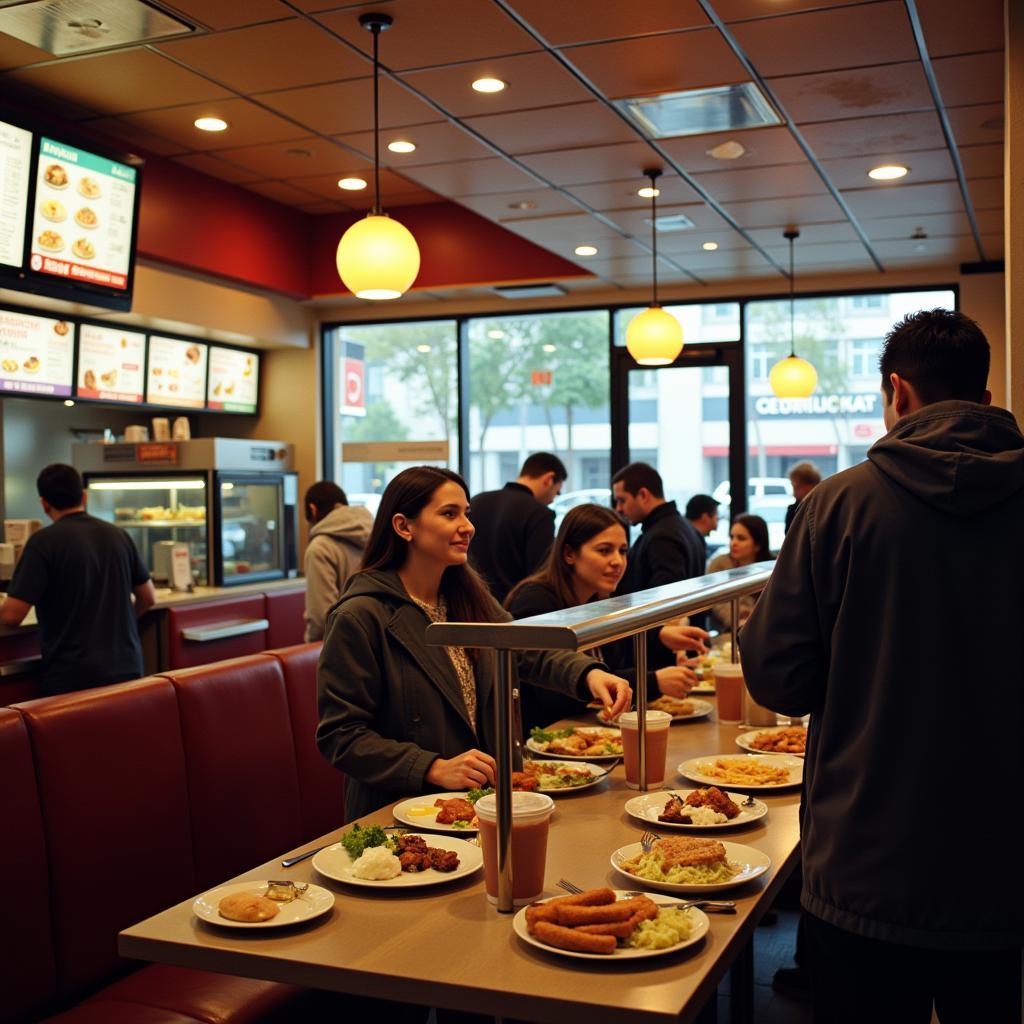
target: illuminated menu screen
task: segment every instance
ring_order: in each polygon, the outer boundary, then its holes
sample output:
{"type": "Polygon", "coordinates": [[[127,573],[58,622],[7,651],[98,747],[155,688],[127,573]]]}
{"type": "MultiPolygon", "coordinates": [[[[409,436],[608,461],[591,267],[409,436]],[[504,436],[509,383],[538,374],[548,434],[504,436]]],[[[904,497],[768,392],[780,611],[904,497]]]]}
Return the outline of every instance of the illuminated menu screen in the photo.
{"type": "Polygon", "coordinates": [[[4,310],[0,310],[0,392],[38,395],[67,396],[71,395],[74,333],[72,325],[66,321],[4,310]]]}
{"type": "Polygon", "coordinates": [[[31,132],[0,120],[0,264],[20,268],[22,264],[26,214],[31,168],[31,132]]]}
{"type": "Polygon", "coordinates": [[[148,370],[146,389],[147,402],[160,405],[189,408],[204,408],[208,346],[204,344],[150,335],[148,370]]]}
{"type": "Polygon", "coordinates": [[[211,345],[209,359],[210,363],[207,405],[211,410],[246,413],[254,413],[257,409],[259,358],[256,354],[211,345]]]}
{"type": "Polygon", "coordinates": [[[137,172],[133,167],[42,136],[36,173],[37,183],[29,266],[36,272],[127,291],[130,261],[137,172]]]}
{"type": "Polygon", "coordinates": [[[145,334],[85,324],[79,326],[79,346],[77,395],[84,398],[136,403],[142,403],[144,395],[145,334]]]}

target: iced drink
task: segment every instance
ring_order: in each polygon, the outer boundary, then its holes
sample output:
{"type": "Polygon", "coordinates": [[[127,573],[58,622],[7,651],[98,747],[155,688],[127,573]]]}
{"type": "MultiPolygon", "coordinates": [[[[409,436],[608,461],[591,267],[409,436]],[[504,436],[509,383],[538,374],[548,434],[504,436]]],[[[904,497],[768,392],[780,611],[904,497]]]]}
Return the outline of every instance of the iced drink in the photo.
{"type": "Polygon", "coordinates": [[[736,724],[742,721],[744,684],[742,668],[739,663],[718,662],[713,667],[719,723],[736,724]]]}
{"type": "MultiPolygon", "coordinates": [[[[653,710],[646,712],[646,736],[645,740],[647,783],[648,787],[661,785],[665,777],[669,731],[672,718],[667,712],[653,710]]],[[[640,780],[639,773],[638,712],[632,711],[620,716],[618,723],[622,731],[623,752],[627,786],[634,789],[639,788],[640,780]]]]}
{"type": "MultiPolygon", "coordinates": [[[[550,818],[555,805],[550,797],[544,794],[528,792],[513,792],[512,797],[513,825],[512,829],[511,852],[513,883],[513,901],[516,906],[529,904],[541,896],[544,888],[547,842],[550,818]]],[[[496,814],[496,795],[488,795],[479,799],[475,805],[480,827],[480,841],[483,853],[486,892],[489,902],[496,903],[498,895],[498,868],[496,814]]]]}

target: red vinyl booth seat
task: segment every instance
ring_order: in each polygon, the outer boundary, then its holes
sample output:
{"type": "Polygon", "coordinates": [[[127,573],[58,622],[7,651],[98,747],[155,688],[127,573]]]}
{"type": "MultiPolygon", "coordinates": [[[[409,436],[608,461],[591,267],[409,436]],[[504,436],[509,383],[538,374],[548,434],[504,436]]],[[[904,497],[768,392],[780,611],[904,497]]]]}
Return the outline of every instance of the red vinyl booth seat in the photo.
{"type": "Polygon", "coordinates": [[[272,591],[265,593],[266,618],[269,622],[269,628],[266,634],[266,647],[271,648],[279,648],[303,643],[305,634],[304,610],[305,606],[305,588],[296,590],[281,592],[272,591]]]}
{"type": "Polygon", "coordinates": [[[183,632],[188,629],[244,620],[257,620],[266,618],[265,594],[258,594],[211,602],[169,608],[167,612],[167,663],[172,670],[205,665],[222,660],[263,652],[267,646],[267,630],[202,642],[184,639],[183,632]]]}

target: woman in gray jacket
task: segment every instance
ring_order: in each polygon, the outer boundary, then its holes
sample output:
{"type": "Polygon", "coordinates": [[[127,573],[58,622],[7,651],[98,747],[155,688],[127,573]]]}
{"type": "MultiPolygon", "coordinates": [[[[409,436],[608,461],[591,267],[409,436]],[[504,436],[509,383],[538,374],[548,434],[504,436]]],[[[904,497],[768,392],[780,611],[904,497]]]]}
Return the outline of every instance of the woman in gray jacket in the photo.
{"type": "MultiPolygon", "coordinates": [[[[316,738],[323,755],[347,775],[346,817],[352,820],[400,797],[435,790],[461,790],[494,783],[494,713],[496,662],[490,650],[427,646],[424,632],[431,621],[506,621],[510,619],[467,563],[467,552],[474,528],[468,517],[469,491],[461,477],[448,470],[423,466],[404,470],[386,487],[360,571],[353,576],[329,618],[318,670],[320,723],[316,738]]],[[[528,652],[520,657],[519,668],[533,683],[586,699],[597,698],[615,715],[628,707],[632,697],[629,685],[588,656],[567,652],[528,652]]]]}

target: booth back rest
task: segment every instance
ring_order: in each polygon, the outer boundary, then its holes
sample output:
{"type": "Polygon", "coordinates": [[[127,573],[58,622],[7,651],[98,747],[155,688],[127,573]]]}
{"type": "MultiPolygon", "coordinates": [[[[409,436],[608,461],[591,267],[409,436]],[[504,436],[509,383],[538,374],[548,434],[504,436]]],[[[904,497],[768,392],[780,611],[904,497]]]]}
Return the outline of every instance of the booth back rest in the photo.
{"type": "Polygon", "coordinates": [[[220,601],[169,608],[167,612],[167,663],[172,670],[206,665],[224,659],[235,658],[262,652],[267,646],[267,630],[202,642],[184,639],[183,630],[243,620],[257,620],[266,618],[265,595],[257,594],[250,596],[241,596],[220,601]]]}
{"type": "Polygon", "coordinates": [[[5,915],[10,931],[6,945],[9,951],[0,958],[0,1019],[17,1019],[52,998],[56,988],[56,970],[52,940],[47,855],[30,740],[24,721],[17,711],[0,709],[0,807],[3,815],[5,839],[0,845],[0,875],[12,886],[13,900],[32,909],[28,914],[5,915]]]}
{"type": "Polygon", "coordinates": [[[316,669],[322,643],[316,642],[266,652],[280,662],[288,695],[300,789],[300,803],[304,841],[316,838],[344,825],[344,775],[326,761],[316,746],[315,737],[318,721],[316,669]]]}
{"type": "Polygon", "coordinates": [[[303,841],[295,744],[281,663],[274,657],[257,655],[167,674],[177,694],[186,759],[197,881],[199,889],[211,887],[254,865],[290,849],[303,841]]]}
{"type": "Polygon", "coordinates": [[[49,862],[53,942],[60,996],[75,996],[128,965],[116,955],[117,932],[179,901],[197,890],[189,809],[189,791],[180,720],[173,686],[164,678],[151,678],[28,702],[17,707],[30,735],[49,862]]]}
{"type": "Polygon", "coordinates": [[[269,621],[269,628],[266,635],[266,648],[279,648],[303,643],[305,633],[304,611],[305,607],[305,589],[278,592],[270,591],[265,594],[266,617],[269,621]]]}

